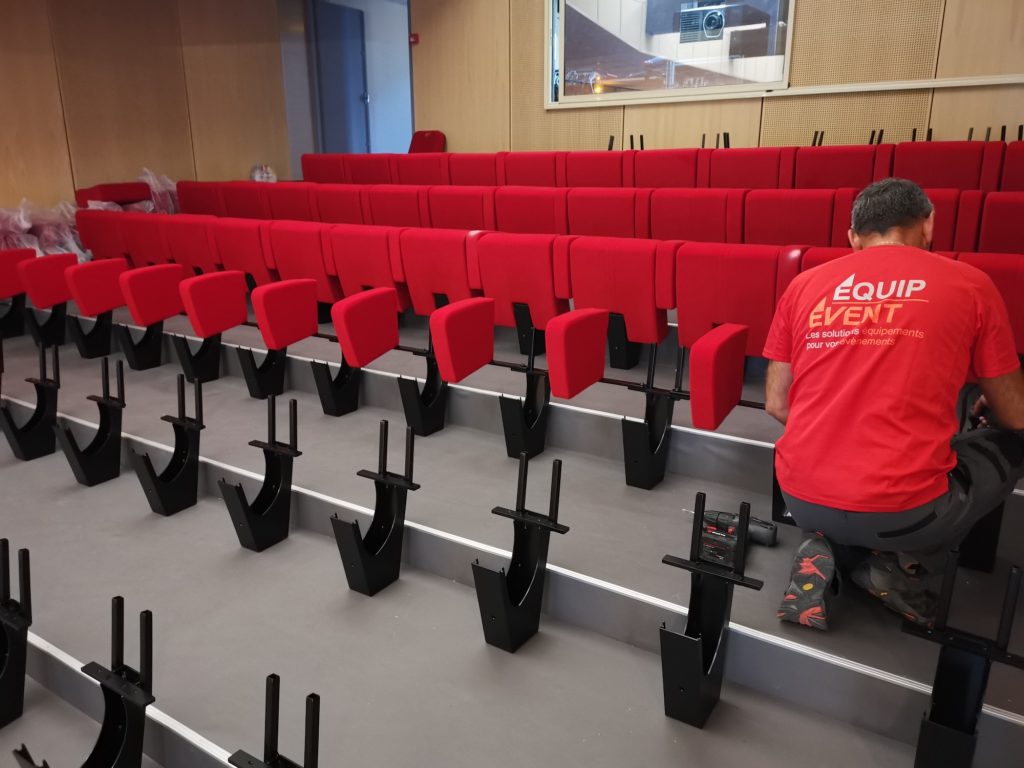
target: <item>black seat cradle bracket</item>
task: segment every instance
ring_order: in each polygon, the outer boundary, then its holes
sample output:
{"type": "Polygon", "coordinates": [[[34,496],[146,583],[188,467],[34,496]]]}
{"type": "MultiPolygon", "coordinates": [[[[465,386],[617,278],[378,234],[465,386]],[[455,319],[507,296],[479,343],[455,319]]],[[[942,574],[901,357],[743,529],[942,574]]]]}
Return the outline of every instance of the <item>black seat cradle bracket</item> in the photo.
{"type": "Polygon", "coordinates": [[[551,389],[548,372],[535,368],[536,355],[544,352],[544,333],[533,325],[528,305],[513,304],[521,352],[528,356],[526,366],[514,365],[510,369],[526,375],[526,390],[523,399],[500,395],[499,402],[507,454],[511,458],[519,457],[524,451],[530,459],[542,453],[545,447],[550,410],[551,389]]]}
{"type": "Polygon", "coordinates": [[[130,368],[137,371],[148,370],[161,366],[163,362],[163,320],[146,327],[138,341],[134,340],[130,329],[127,325],[115,324],[113,330],[118,346],[130,368]]]}
{"type": "Polygon", "coordinates": [[[633,342],[628,340],[626,325],[624,315],[617,313],[610,313],[608,324],[608,342],[609,364],[614,369],[633,369],[639,362],[643,347],[643,343],[633,342]]]}
{"type": "MultiPolygon", "coordinates": [[[[25,379],[36,388],[36,404],[32,414],[21,426],[17,426],[8,405],[0,405],[0,427],[5,435],[15,456],[20,460],[28,461],[52,454],[56,451],[56,433],[58,398],[60,386],[59,347],[54,345],[51,349],[52,361],[52,378],[48,377],[45,347],[39,347],[39,377],[25,379]]],[[[0,343],[0,376],[3,372],[3,349],[0,343]]]]}
{"type": "Polygon", "coordinates": [[[217,482],[228,510],[241,546],[252,551],[260,552],[287,538],[290,528],[293,461],[302,454],[297,448],[297,400],[289,400],[289,416],[290,438],[288,444],[276,440],[276,397],[270,395],[267,399],[268,421],[268,437],[266,441],[253,440],[248,444],[263,451],[265,462],[265,473],[262,486],[255,498],[249,501],[240,483],[233,485],[223,478],[217,482]]]}
{"type": "Polygon", "coordinates": [[[238,750],[229,757],[229,763],[240,768],[318,768],[319,742],[320,696],[315,693],[309,694],[306,699],[304,730],[304,756],[302,765],[282,756],[279,749],[280,676],[272,674],[267,677],[266,690],[264,745],[264,755],[262,760],[242,750],[238,750]]]}
{"type": "Polygon", "coordinates": [[[47,318],[41,323],[37,314],[38,310],[28,308],[24,314],[25,324],[30,335],[38,346],[42,348],[61,346],[66,342],[67,312],[67,303],[59,303],[49,308],[47,318]]]}
{"type": "Polygon", "coordinates": [[[32,623],[32,611],[29,550],[23,548],[18,551],[19,581],[19,600],[11,599],[11,581],[8,538],[0,539],[0,663],[0,730],[17,719],[23,714],[28,638],[28,630],[32,623]]]}
{"type": "Polygon", "coordinates": [[[698,492],[696,498],[689,560],[666,554],[662,563],[689,571],[691,575],[689,607],[684,631],[680,634],[663,624],[660,632],[665,714],[671,717],[701,729],[719,701],[727,655],[727,643],[734,586],[761,590],[763,582],[744,575],[750,513],[750,504],[746,502],[741,503],[731,566],[710,561],[703,556],[703,541],[706,495],[698,492]]]}
{"type": "Polygon", "coordinates": [[[997,662],[1024,671],[1024,657],[1008,652],[1013,625],[1021,590],[1022,572],[1019,566],[1011,566],[1004,595],[996,639],[985,638],[948,626],[947,622],[956,580],[959,552],[953,550],[948,558],[934,624],[929,628],[905,620],[902,631],[941,645],[932,690],[930,710],[923,716],[918,736],[915,768],[929,768],[940,765],[944,768],[971,768],[977,741],[977,725],[981,713],[992,664],[997,662]]]}
{"type": "Polygon", "coordinates": [[[249,394],[252,398],[264,400],[270,397],[282,395],[285,389],[285,375],[288,364],[287,348],[266,350],[263,361],[257,365],[253,350],[249,348],[237,347],[237,354],[249,394]]]}
{"type": "Polygon", "coordinates": [[[118,477],[121,469],[122,418],[125,405],[123,360],[116,361],[116,375],[117,389],[116,396],[111,396],[109,358],[103,357],[101,364],[102,395],[89,395],[88,400],[95,402],[99,411],[99,425],[91,442],[82,449],[70,429],[59,424],[55,426],[57,440],[67,459],[78,483],[91,487],[118,477]]]}
{"type": "Polygon", "coordinates": [[[419,489],[420,485],[413,481],[414,445],[414,433],[411,427],[406,426],[405,465],[403,475],[387,471],[388,421],[382,419],[380,426],[378,471],[360,470],[357,475],[374,481],[376,495],[373,518],[364,537],[361,532],[358,520],[344,521],[335,514],[330,519],[349,588],[364,595],[372,596],[397,580],[400,574],[404,536],[404,528],[408,493],[419,489]]]}
{"type": "Polygon", "coordinates": [[[353,368],[343,358],[336,376],[332,376],[328,362],[311,361],[311,368],[324,415],[339,417],[356,411],[359,407],[362,377],[362,368],[353,368]]]}
{"type": "Polygon", "coordinates": [[[558,522],[561,474],[561,460],[553,460],[549,512],[546,516],[529,510],[525,507],[529,458],[524,453],[520,455],[516,508],[494,507],[491,513],[513,520],[514,540],[511,560],[507,570],[494,571],[483,566],[477,561],[472,564],[475,586],[485,640],[489,644],[513,653],[538,632],[546,575],[547,559],[551,533],[566,534],[570,528],[558,522]]]}
{"type": "MultiPolygon", "coordinates": [[[[142,760],[147,707],[155,701],[152,691],[153,647],[153,632],[152,613],[147,610],[140,613],[140,663],[137,671],[124,663],[124,600],[119,595],[112,600],[112,642],[111,665],[109,669],[96,662],[87,663],[81,671],[99,683],[104,698],[104,714],[98,739],[92,751],[83,764],[83,768],[138,768],[142,760]]],[[[47,762],[38,767],[24,743],[14,754],[21,768],[46,768],[47,762]]]]}
{"type": "Polygon", "coordinates": [[[91,328],[87,332],[83,327],[81,317],[68,317],[68,332],[78,351],[80,356],[85,359],[95,359],[111,355],[113,332],[113,311],[107,311],[98,315],[93,319],[91,328]]]}
{"type": "Polygon", "coordinates": [[[27,298],[25,293],[21,293],[9,298],[6,302],[7,310],[0,318],[0,338],[14,338],[23,335],[25,331],[27,298]]]}
{"type": "Polygon", "coordinates": [[[197,381],[194,385],[194,417],[188,418],[185,411],[185,378],[183,374],[177,374],[177,416],[165,415],[160,419],[171,424],[174,432],[174,446],[171,458],[162,471],[156,472],[149,454],[140,454],[131,449],[129,455],[131,462],[153,512],[165,516],[170,516],[197,504],[198,494],[201,432],[204,428],[203,415],[202,384],[197,381]]]}
{"type": "MultiPolygon", "coordinates": [[[[407,423],[418,437],[428,436],[444,428],[448,395],[448,383],[442,380],[433,348],[433,343],[428,330],[428,345],[425,350],[399,346],[399,348],[425,358],[426,364],[426,376],[422,390],[417,379],[402,376],[398,377],[398,386],[407,423]]],[[[435,294],[435,306],[440,309],[449,303],[446,294],[435,294]]]]}
{"type": "Polygon", "coordinates": [[[197,349],[193,352],[190,346],[188,337],[181,335],[173,335],[172,341],[177,357],[187,381],[191,383],[206,383],[220,379],[221,355],[223,346],[221,334],[216,334],[203,339],[197,349]]]}

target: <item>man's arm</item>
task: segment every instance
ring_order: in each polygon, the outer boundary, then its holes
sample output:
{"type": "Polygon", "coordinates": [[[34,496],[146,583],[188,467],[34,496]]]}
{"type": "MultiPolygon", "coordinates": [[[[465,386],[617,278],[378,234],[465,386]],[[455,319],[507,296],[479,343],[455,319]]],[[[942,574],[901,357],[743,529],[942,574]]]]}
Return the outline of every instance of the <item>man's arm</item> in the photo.
{"type": "Polygon", "coordinates": [[[771,360],[768,364],[766,382],[766,412],[785,425],[789,414],[789,391],[793,381],[792,369],[790,364],[771,360]]]}
{"type": "Polygon", "coordinates": [[[1011,373],[993,378],[979,378],[978,382],[984,397],[975,405],[975,412],[979,414],[987,407],[997,425],[1006,429],[1019,431],[1024,430],[1024,373],[1019,369],[1011,373]]]}

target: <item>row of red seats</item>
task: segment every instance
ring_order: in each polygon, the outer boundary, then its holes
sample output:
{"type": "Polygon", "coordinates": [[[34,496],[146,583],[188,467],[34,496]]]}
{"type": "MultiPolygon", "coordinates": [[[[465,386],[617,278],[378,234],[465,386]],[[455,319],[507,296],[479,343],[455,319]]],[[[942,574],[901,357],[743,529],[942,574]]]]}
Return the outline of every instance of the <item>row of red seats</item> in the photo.
{"type": "Polygon", "coordinates": [[[891,176],[911,179],[922,186],[972,190],[1024,190],[1024,143],[951,141],[848,146],[592,151],[394,154],[307,154],[302,157],[303,180],[320,183],[455,185],[464,186],[662,187],[765,188],[862,188],[873,182],[891,176]]]}
{"type": "MultiPolygon", "coordinates": [[[[845,246],[855,192],[853,188],[793,190],[507,187],[466,187],[403,185],[334,185],[297,182],[270,184],[251,182],[178,182],[182,212],[241,218],[484,230],[525,233],[696,240],[709,242],[775,244],[800,243],[810,246],[845,246]]],[[[1024,253],[1024,231],[1017,225],[1024,213],[1024,193],[926,189],[936,208],[935,248],[939,250],[970,250],[1024,253]]]]}

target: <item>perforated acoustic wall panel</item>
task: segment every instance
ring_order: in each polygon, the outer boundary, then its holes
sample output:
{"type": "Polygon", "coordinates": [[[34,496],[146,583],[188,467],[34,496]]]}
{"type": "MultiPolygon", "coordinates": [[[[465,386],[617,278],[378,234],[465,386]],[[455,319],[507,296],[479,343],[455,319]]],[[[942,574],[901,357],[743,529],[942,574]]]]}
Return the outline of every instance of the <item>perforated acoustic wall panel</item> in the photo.
{"type": "Polygon", "coordinates": [[[1019,0],[946,0],[942,35],[936,77],[951,77],[976,75],[1019,74],[1024,72],[1024,3],[1019,0]]]}
{"type": "Polygon", "coordinates": [[[938,43],[944,0],[859,0],[855,2],[839,2],[835,0],[799,0],[795,8],[790,82],[794,86],[930,78],[934,76],[938,43]]]}
{"type": "Polygon", "coordinates": [[[872,129],[885,128],[884,141],[891,142],[910,140],[912,129],[916,127],[922,139],[927,126],[932,90],[914,90],[855,94],[815,95],[766,98],[764,104],[760,142],[764,146],[805,145],[810,143],[815,130],[825,130],[825,145],[867,143],[872,129]]]}
{"type": "Polygon", "coordinates": [[[627,143],[629,134],[644,134],[646,148],[666,148],[699,146],[702,133],[706,135],[707,146],[714,146],[716,134],[729,132],[731,147],[750,147],[758,145],[762,103],[762,99],[737,99],[709,102],[694,102],[658,105],[625,106],[624,131],[627,143]]]}

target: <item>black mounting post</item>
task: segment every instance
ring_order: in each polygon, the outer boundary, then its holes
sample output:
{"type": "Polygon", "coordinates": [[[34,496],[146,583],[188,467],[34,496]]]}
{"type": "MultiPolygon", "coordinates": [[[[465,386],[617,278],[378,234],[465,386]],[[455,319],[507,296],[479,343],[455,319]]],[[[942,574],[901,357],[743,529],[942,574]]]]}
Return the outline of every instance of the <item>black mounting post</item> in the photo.
{"type": "Polygon", "coordinates": [[[9,298],[9,304],[7,312],[0,319],[0,338],[14,338],[22,335],[25,330],[25,319],[28,312],[26,308],[26,294],[22,293],[9,298]]]}
{"type": "Polygon", "coordinates": [[[530,341],[528,345],[528,360],[526,366],[518,366],[512,369],[526,374],[526,393],[523,399],[508,397],[503,395],[499,397],[507,454],[511,459],[525,453],[529,459],[543,452],[545,445],[551,391],[547,372],[535,369],[535,357],[538,341],[543,345],[543,332],[535,328],[529,320],[529,310],[526,305],[514,304],[518,326],[524,313],[530,329],[530,341]]]}
{"type": "Polygon", "coordinates": [[[630,146],[630,150],[632,150],[635,148],[634,145],[634,135],[630,133],[629,140],[630,146]]]}
{"type": "Polygon", "coordinates": [[[638,364],[643,346],[641,343],[628,341],[627,330],[624,317],[618,313],[610,313],[609,318],[608,333],[609,363],[612,368],[621,369],[632,369],[638,364]]]}
{"type": "Polygon", "coordinates": [[[99,426],[93,439],[87,447],[80,448],[71,430],[66,427],[55,426],[57,440],[68,460],[77,482],[89,487],[114,479],[120,475],[121,457],[122,412],[125,406],[123,361],[118,360],[116,366],[117,394],[112,398],[110,392],[109,358],[104,357],[101,364],[102,392],[100,396],[90,395],[87,399],[96,403],[100,414],[99,426]]]}
{"type": "Polygon", "coordinates": [[[265,474],[263,484],[257,496],[250,502],[240,484],[231,485],[223,478],[217,482],[231,517],[241,546],[259,553],[288,537],[290,524],[293,460],[302,454],[297,449],[297,402],[294,398],[289,401],[289,443],[276,441],[276,397],[272,395],[268,398],[268,438],[266,442],[254,440],[248,444],[263,450],[265,460],[265,474]]]}
{"type": "Polygon", "coordinates": [[[968,768],[972,765],[977,739],[977,724],[982,708],[992,663],[997,662],[1024,670],[1024,657],[1009,652],[1008,647],[1021,587],[1022,573],[1018,565],[1011,568],[1004,597],[996,640],[985,638],[946,626],[956,580],[958,552],[953,550],[948,557],[934,626],[930,629],[908,621],[903,623],[903,631],[942,645],[933,685],[930,711],[922,720],[918,738],[915,768],[926,768],[940,764],[945,768],[968,768]]]}
{"type": "Polygon", "coordinates": [[[973,140],[974,127],[972,125],[969,129],[967,137],[968,142],[973,140]]]}
{"type": "Polygon", "coordinates": [[[133,339],[129,327],[122,325],[114,325],[114,333],[117,339],[119,348],[123,354],[130,368],[137,371],[153,369],[162,365],[163,327],[163,322],[161,321],[146,327],[142,336],[137,342],[133,339]]]}
{"type": "Polygon", "coordinates": [[[23,714],[27,648],[27,632],[32,623],[32,615],[29,550],[23,548],[18,551],[20,600],[11,600],[11,581],[8,539],[0,539],[0,660],[4,661],[0,669],[0,729],[19,718],[23,714]]]}
{"type": "Polygon", "coordinates": [[[730,148],[730,135],[728,131],[724,131],[722,135],[723,139],[723,143],[722,144],[723,148],[730,148]]]}
{"type": "Polygon", "coordinates": [[[421,392],[417,379],[399,376],[398,384],[407,423],[417,436],[423,437],[435,433],[444,427],[447,401],[448,384],[441,379],[431,340],[428,335],[428,350],[415,353],[425,357],[428,372],[421,392]]]}
{"type": "MultiPolygon", "coordinates": [[[[92,751],[83,764],[83,768],[138,768],[142,761],[147,706],[155,701],[152,691],[152,661],[153,657],[152,614],[148,609],[140,613],[140,662],[138,671],[124,664],[124,598],[117,595],[112,602],[112,658],[110,670],[95,662],[89,662],[81,670],[100,684],[104,700],[104,715],[98,739],[92,751]]],[[[23,744],[14,754],[20,765],[30,768],[38,768],[23,744]]]]}
{"type": "Polygon", "coordinates": [[[665,715],[702,729],[719,700],[727,653],[728,628],[734,586],[741,586],[761,590],[764,582],[744,576],[745,560],[750,512],[750,503],[741,503],[731,567],[702,557],[706,495],[700,491],[696,497],[689,561],[669,554],[664,557],[662,563],[689,571],[691,575],[690,599],[686,625],[682,634],[661,626],[661,646],[665,715]]]}
{"type": "Polygon", "coordinates": [[[609,135],[608,143],[607,148],[608,151],[612,151],[614,148],[615,136],[613,135],[609,135]]]}
{"type": "Polygon", "coordinates": [[[1006,142],[1007,129],[1007,125],[1002,125],[1000,131],[1000,141],[1006,142]]]}
{"type": "Polygon", "coordinates": [[[111,343],[113,332],[113,314],[111,310],[100,314],[95,318],[91,329],[87,333],[82,326],[82,318],[73,317],[69,319],[69,332],[82,358],[87,359],[93,359],[107,356],[111,354],[111,343]]]}
{"type": "Polygon", "coordinates": [[[1024,123],[1018,125],[1017,140],[1020,141],[1024,140],[1024,123]]]}
{"type": "Polygon", "coordinates": [[[986,143],[987,142],[991,140],[991,133],[992,129],[991,126],[990,126],[986,128],[985,139],[986,143]]]}
{"type": "Polygon", "coordinates": [[[281,755],[278,748],[279,738],[280,677],[274,673],[267,677],[266,691],[264,745],[264,756],[261,760],[240,749],[230,756],[229,763],[240,768],[318,768],[319,740],[320,697],[313,692],[306,697],[304,756],[302,766],[281,755]]]}
{"type": "Polygon", "coordinates": [[[880,128],[878,132],[878,139],[877,144],[880,145],[882,144],[884,135],[884,128],[880,128]]]}
{"type": "Polygon", "coordinates": [[[706,143],[706,133],[702,133],[701,136],[701,143],[700,147],[705,149],[706,143]]]}
{"type": "Polygon", "coordinates": [[[720,141],[721,135],[717,132],[716,135],[715,147],[717,150],[720,146],[720,141]]]}
{"type": "Polygon", "coordinates": [[[56,449],[56,438],[55,431],[60,383],[59,362],[59,346],[52,346],[53,378],[47,378],[46,347],[39,346],[39,378],[29,378],[25,380],[35,387],[37,400],[35,409],[27,421],[20,427],[16,426],[8,405],[0,405],[0,425],[16,458],[25,461],[33,460],[54,453],[56,449]]]}
{"type": "Polygon", "coordinates": [[[150,456],[130,450],[130,458],[153,512],[166,516],[172,515],[196,504],[198,496],[200,440],[203,424],[202,384],[197,381],[194,385],[195,416],[187,419],[185,412],[185,375],[177,374],[177,416],[165,415],[160,418],[171,424],[174,432],[174,450],[166,467],[157,475],[150,456]]]}
{"type": "Polygon", "coordinates": [[[825,134],[825,130],[823,129],[822,129],[819,135],[818,147],[819,146],[823,146],[823,143],[825,134]]]}
{"type": "Polygon", "coordinates": [[[514,542],[509,570],[496,572],[480,565],[478,561],[473,563],[474,580],[486,643],[513,653],[538,631],[545,581],[550,533],[566,534],[570,528],[557,522],[560,496],[561,460],[553,460],[549,512],[547,516],[529,510],[526,506],[528,458],[524,452],[520,456],[516,506],[514,510],[501,507],[494,507],[491,513],[513,520],[514,542]]]}
{"type": "Polygon", "coordinates": [[[237,351],[239,360],[250,396],[256,399],[265,399],[283,394],[285,381],[285,373],[287,366],[287,348],[267,350],[266,355],[262,363],[257,366],[252,349],[238,347],[237,351]]]}
{"type": "Polygon", "coordinates": [[[930,126],[927,130],[926,141],[931,142],[933,138],[933,130],[930,126]]]}
{"type": "MultiPolygon", "coordinates": [[[[654,392],[657,354],[657,344],[651,344],[649,348],[647,376],[644,385],[630,388],[645,392],[646,397],[645,416],[642,422],[625,418],[621,419],[626,481],[627,485],[650,490],[664,478],[672,437],[672,422],[675,398],[672,393],[654,392]]],[[[675,393],[681,392],[681,379],[685,355],[685,349],[680,346],[677,360],[675,393]]]]}
{"type": "Polygon", "coordinates": [[[911,139],[912,143],[917,141],[917,136],[918,130],[916,127],[912,128],[911,139]]]}
{"type": "Polygon", "coordinates": [[[811,146],[817,146],[818,136],[819,131],[818,130],[814,130],[812,138],[812,142],[811,146]]]}
{"type": "Polygon", "coordinates": [[[221,334],[216,334],[202,340],[198,349],[194,353],[190,348],[188,340],[185,336],[174,335],[172,339],[176,355],[188,382],[193,383],[207,383],[220,378],[220,368],[222,344],[221,334]]]}
{"type": "Polygon", "coordinates": [[[871,145],[875,145],[876,129],[872,129],[871,132],[868,144],[871,145]]]}
{"type": "Polygon", "coordinates": [[[340,416],[356,411],[359,405],[362,374],[361,368],[353,368],[343,358],[336,376],[332,377],[330,369],[326,362],[312,361],[311,366],[316,387],[324,414],[332,416],[340,416]]]}
{"type": "Polygon", "coordinates": [[[644,140],[644,136],[641,132],[641,134],[639,134],[639,147],[641,151],[645,149],[644,140]]]}
{"type": "Polygon", "coordinates": [[[350,590],[372,596],[399,578],[402,555],[407,494],[420,488],[419,484],[413,482],[414,433],[411,427],[406,428],[406,446],[404,475],[387,471],[388,422],[383,419],[380,423],[379,456],[378,471],[361,470],[356,474],[374,481],[376,493],[374,515],[365,537],[362,537],[358,520],[349,522],[341,520],[336,514],[330,519],[350,590]]]}
{"type": "Polygon", "coordinates": [[[544,331],[537,329],[533,323],[528,304],[518,303],[513,303],[513,313],[515,322],[520,354],[525,355],[530,355],[531,351],[536,354],[544,354],[546,349],[545,336],[544,331]]]}
{"type": "Polygon", "coordinates": [[[50,308],[48,317],[45,322],[40,323],[36,315],[36,311],[31,309],[26,310],[24,315],[26,325],[30,334],[40,348],[55,347],[63,345],[66,340],[67,310],[66,303],[59,303],[50,308]]]}

